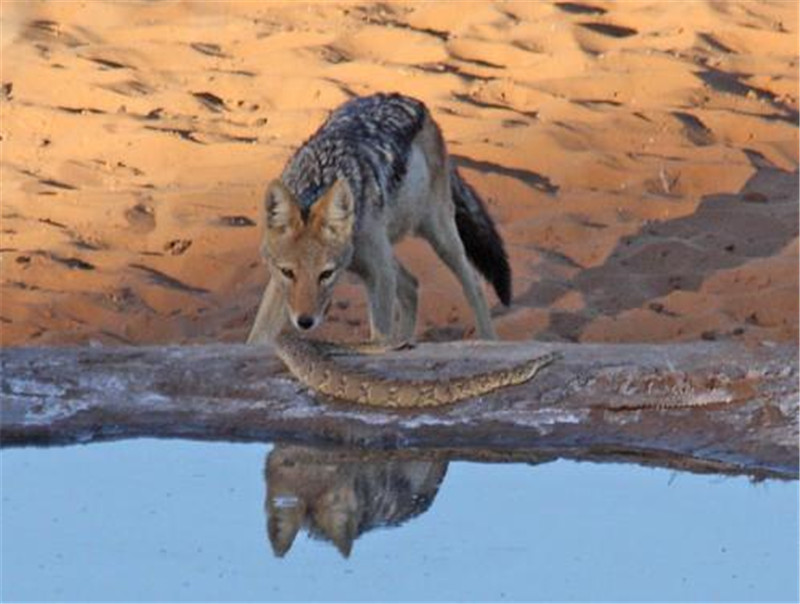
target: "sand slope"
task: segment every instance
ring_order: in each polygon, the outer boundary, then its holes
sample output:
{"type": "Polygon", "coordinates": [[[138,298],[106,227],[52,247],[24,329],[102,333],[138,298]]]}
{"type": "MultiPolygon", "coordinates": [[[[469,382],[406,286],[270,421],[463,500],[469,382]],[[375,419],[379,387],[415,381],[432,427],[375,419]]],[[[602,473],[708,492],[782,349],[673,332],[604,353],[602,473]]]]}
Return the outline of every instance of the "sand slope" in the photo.
{"type": "MultiPolygon", "coordinates": [[[[258,257],[258,203],[267,181],[276,175],[293,149],[319,125],[330,109],[355,94],[395,90],[421,97],[434,113],[463,172],[486,199],[508,243],[514,272],[515,304],[493,309],[501,337],[594,341],[650,341],[737,338],[750,342],[798,338],[798,11],[797,2],[592,2],[456,2],[362,4],[132,2],[4,3],[2,19],[2,256],[2,345],[235,341],[244,339],[267,277],[258,257]]],[[[406,241],[399,252],[422,283],[419,338],[450,339],[472,334],[472,316],[456,282],[421,241],[406,241]]],[[[365,337],[364,295],[355,279],[342,284],[324,332],[333,338],[365,337]]]]}

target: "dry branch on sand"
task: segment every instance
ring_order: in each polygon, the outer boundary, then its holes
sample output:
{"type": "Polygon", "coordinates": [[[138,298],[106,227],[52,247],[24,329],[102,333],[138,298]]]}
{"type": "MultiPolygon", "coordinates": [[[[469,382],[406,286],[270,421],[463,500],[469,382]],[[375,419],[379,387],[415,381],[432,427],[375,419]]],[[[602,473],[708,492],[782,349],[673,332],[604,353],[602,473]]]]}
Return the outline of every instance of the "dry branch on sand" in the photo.
{"type": "Polygon", "coordinates": [[[449,376],[474,373],[512,364],[548,351],[558,351],[563,357],[527,383],[439,409],[396,411],[366,408],[322,398],[298,384],[268,348],[233,345],[186,347],[60,348],[3,349],[2,353],[2,419],[0,437],[4,445],[63,444],[144,436],[229,440],[272,440],[356,446],[374,449],[448,449],[492,451],[499,455],[525,452],[552,453],[574,458],[628,460],[699,471],[716,471],[791,478],[798,474],[798,358],[794,346],[749,348],[725,343],[703,342],[687,344],[647,345],[464,343],[430,345],[379,356],[337,356],[343,366],[393,377],[449,376]]]}

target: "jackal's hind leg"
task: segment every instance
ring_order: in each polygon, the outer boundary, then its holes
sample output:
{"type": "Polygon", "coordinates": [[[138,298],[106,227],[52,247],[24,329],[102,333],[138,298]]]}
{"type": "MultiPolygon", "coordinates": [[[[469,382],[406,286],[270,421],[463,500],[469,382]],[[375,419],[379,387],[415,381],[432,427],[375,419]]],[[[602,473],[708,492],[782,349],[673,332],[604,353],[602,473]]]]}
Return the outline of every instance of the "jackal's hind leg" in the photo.
{"type": "Polygon", "coordinates": [[[438,210],[427,222],[421,230],[421,234],[429,241],[437,254],[458,278],[469,303],[475,314],[478,334],[481,339],[497,339],[491,320],[489,309],[484,293],[477,279],[476,274],[469,262],[462,242],[458,233],[453,213],[447,211],[447,206],[439,205],[438,210]]]}

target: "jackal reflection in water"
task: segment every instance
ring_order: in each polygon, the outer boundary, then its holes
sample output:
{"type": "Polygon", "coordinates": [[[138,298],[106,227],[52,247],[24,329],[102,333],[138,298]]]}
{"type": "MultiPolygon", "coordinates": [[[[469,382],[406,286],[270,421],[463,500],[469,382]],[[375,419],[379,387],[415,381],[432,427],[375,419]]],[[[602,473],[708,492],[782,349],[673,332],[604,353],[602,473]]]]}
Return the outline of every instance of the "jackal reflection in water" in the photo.
{"type": "Polygon", "coordinates": [[[331,541],[344,557],[349,557],[355,538],[374,528],[398,525],[425,512],[431,505],[446,473],[447,461],[399,460],[384,456],[370,459],[370,454],[353,450],[329,450],[289,445],[276,445],[267,457],[265,466],[267,531],[274,553],[281,558],[289,550],[301,527],[305,526],[312,537],[331,541]]]}

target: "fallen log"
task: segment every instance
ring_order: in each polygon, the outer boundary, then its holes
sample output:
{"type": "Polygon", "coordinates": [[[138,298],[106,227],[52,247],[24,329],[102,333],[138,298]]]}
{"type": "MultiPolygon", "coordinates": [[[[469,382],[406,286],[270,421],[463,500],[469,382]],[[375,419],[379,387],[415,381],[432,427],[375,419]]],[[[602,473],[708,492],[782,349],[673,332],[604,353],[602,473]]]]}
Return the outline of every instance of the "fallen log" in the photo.
{"type": "Polygon", "coordinates": [[[392,378],[413,379],[471,374],[507,366],[554,350],[562,357],[527,383],[442,408],[422,410],[383,410],[330,400],[305,389],[288,373],[269,347],[232,345],[166,347],[8,348],[0,351],[2,398],[0,440],[4,446],[65,444],[148,436],[239,441],[278,441],[310,444],[355,446],[375,450],[458,450],[463,458],[471,451],[491,451],[501,456],[557,455],[579,459],[629,461],[693,470],[748,474],[755,477],[798,477],[798,355],[794,345],[747,347],[729,342],[635,345],[458,342],[447,344],[423,344],[414,349],[377,356],[343,355],[335,357],[343,366],[392,378]]]}

